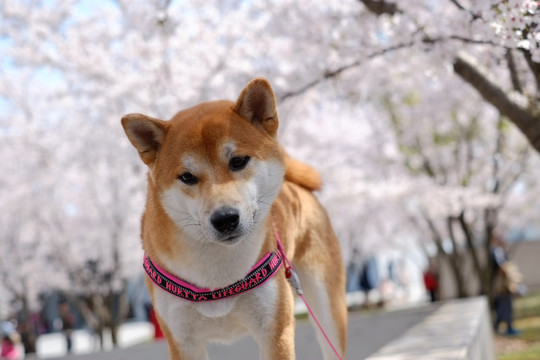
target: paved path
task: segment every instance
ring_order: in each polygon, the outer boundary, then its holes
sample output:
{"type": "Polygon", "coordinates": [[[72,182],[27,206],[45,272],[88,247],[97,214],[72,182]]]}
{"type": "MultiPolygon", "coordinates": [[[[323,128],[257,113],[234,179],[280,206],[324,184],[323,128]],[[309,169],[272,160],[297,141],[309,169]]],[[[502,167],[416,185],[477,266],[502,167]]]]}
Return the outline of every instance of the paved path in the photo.
{"type": "MultiPolygon", "coordinates": [[[[432,306],[421,307],[392,311],[383,311],[372,313],[350,313],[349,320],[347,359],[362,359],[375,352],[391,340],[396,338],[408,329],[415,325],[436,308],[432,306]]],[[[78,355],[74,355],[57,358],[54,360],[143,360],[150,359],[155,360],[168,359],[168,352],[167,345],[163,342],[159,342],[122,349],[118,349],[106,352],[78,355]]],[[[210,344],[208,348],[210,359],[231,360],[239,360],[258,359],[258,349],[252,338],[246,337],[229,346],[210,344]]],[[[297,321],[296,340],[296,352],[298,360],[322,360],[313,329],[307,320],[297,321]]]]}

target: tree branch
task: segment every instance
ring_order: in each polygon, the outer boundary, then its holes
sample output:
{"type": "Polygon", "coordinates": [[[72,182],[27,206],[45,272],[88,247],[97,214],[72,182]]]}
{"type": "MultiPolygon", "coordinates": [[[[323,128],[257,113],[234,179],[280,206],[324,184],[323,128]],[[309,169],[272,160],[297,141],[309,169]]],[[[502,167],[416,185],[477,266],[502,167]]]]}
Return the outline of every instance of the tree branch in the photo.
{"type": "Polygon", "coordinates": [[[511,80],[514,90],[520,93],[523,93],[523,91],[516,66],[512,50],[508,49],[505,56],[507,61],[509,71],[511,80]]]}
{"type": "MultiPolygon", "coordinates": [[[[370,54],[364,58],[356,60],[350,63],[337,68],[334,70],[328,70],[319,78],[315,79],[296,90],[290,91],[276,96],[279,102],[283,102],[288,99],[303,94],[326,80],[339,76],[341,73],[361,65],[366,61],[399,50],[414,46],[416,41],[410,41],[410,42],[398,44],[390,47],[381,49],[370,54]]],[[[446,41],[454,40],[477,45],[486,45],[499,46],[499,45],[490,41],[486,41],[470,39],[455,35],[445,37],[431,38],[426,35],[422,40],[423,43],[428,44],[433,44],[446,41]]],[[[424,30],[420,29],[416,32],[424,30]]]]}
{"type": "Polygon", "coordinates": [[[378,16],[384,14],[393,15],[397,13],[401,13],[402,12],[395,3],[388,2],[383,0],[359,0],[368,10],[378,16]]]}
{"type": "Polygon", "coordinates": [[[472,20],[475,20],[481,18],[481,17],[470,10],[466,8],[460,3],[456,0],[450,0],[450,2],[454,4],[459,9],[468,13],[472,16],[472,20]]]}
{"type": "Polygon", "coordinates": [[[454,61],[454,71],[465,81],[475,88],[486,101],[491,104],[503,115],[509,118],[524,134],[535,149],[540,152],[540,117],[532,112],[521,106],[509,97],[502,88],[493,81],[487,71],[474,61],[475,60],[464,54],[460,54],[454,61]]]}
{"type": "Polygon", "coordinates": [[[534,76],[536,83],[536,85],[537,93],[540,92],[540,63],[536,62],[532,59],[532,56],[530,51],[525,49],[521,49],[521,51],[524,56],[531,71],[534,76]]]}
{"type": "Polygon", "coordinates": [[[362,59],[359,59],[330,71],[329,69],[324,73],[322,77],[316,79],[310,82],[298,89],[293,91],[287,92],[279,96],[277,96],[280,102],[283,102],[288,99],[302,94],[313,88],[324,81],[331,78],[336,77],[342,73],[346,71],[361,65],[366,61],[383,55],[387,53],[399,50],[405,48],[410,47],[415,44],[412,40],[411,42],[399,44],[386,48],[380,50],[373,53],[362,59]]]}
{"type": "Polygon", "coordinates": [[[426,35],[423,40],[423,43],[433,44],[450,40],[456,40],[464,43],[476,45],[490,45],[496,47],[502,48],[509,49],[509,48],[496,43],[490,40],[483,40],[473,39],[465,37],[458,35],[452,35],[440,37],[436,37],[432,38],[426,35]]]}

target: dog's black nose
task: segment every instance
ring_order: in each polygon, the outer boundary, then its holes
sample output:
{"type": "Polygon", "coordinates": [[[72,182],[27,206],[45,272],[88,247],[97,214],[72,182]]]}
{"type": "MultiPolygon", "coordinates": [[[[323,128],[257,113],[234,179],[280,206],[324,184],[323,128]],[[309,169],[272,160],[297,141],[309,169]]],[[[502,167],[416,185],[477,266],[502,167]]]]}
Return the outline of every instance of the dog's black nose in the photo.
{"type": "Polygon", "coordinates": [[[210,220],[215,229],[221,233],[229,233],[235,230],[239,223],[239,215],[238,210],[229,207],[225,207],[218,210],[213,213],[210,220]]]}

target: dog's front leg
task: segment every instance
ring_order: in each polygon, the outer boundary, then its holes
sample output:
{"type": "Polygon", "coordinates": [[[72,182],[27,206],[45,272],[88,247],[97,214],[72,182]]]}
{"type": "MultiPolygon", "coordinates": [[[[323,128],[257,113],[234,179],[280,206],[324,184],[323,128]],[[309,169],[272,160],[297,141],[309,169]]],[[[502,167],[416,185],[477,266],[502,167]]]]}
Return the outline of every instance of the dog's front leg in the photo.
{"type": "Polygon", "coordinates": [[[169,351],[169,356],[170,360],[208,360],[209,358],[204,342],[194,338],[194,331],[189,331],[181,332],[175,336],[167,324],[158,314],[158,319],[161,328],[167,340],[169,351]]]}
{"type": "Polygon", "coordinates": [[[295,360],[295,348],[294,344],[295,328],[294,318],[286,324],[279,324],[279,330],[275,333],[273,337],[269,337],[265,345],[265,349],[261,348],[261,359],[266,360],[280,359],[287,360],[295,360]]]}
{"type": "Polygon", "coordinates": [[[194,346],[185,344],[184,346],[173,343],[173,341],[168,341],[169,349],[170,360],[207,360],[209,359],[207,351],[204,345],[195,347],[194,346]]]}
{"type": "Polygon", "coordinates": [[[169,351],[169,356],[170,360],[207,360],[209,359],[207,351],[204,343],[195,343],[187,341],[183,341],[179,345],[175,339],[170,338],[166,335],[169,351]]]}
{"type": "MultiPolygon", "coordinates": [[[[260,349],[260,358],[263,360],[273,360],[277,359],[284,360],[295,360],[295,354],[294,342],[295,330],[294,307],[294,297],[290,287],[283,274],[279,274],[275,280],[269,287],[273,287],[278,294],[272,307],[272,310],[264,315],[260,323],[250,330],[260,349]]],[[[268,295],[267,300],[273,297],[268,295]]],[[[261,316],[260,311],[257,315],[261,316]]]]}

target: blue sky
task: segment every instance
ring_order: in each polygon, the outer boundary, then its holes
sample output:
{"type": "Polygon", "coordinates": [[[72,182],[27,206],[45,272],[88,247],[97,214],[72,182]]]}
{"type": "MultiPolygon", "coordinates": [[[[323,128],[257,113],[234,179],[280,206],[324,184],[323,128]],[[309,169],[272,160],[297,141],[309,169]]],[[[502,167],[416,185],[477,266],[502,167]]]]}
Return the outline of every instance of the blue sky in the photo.
{"type": "MultiPolygon", "coordinates": [[[[81,0],[72,8],[72,18],[80,19],[98,14],[105,7],[116,7],[114,2],[106,0],[81,0]]],[[[48,87],[52,88],[57,87],[63,83],[63,74],[59,71],[45,66],[35,68],[33,86],[48,87]]],[[[9,51],[13,44],[12,38],[7,37],[0,37],[0,77],[4,77],[14,73],[18,70],[17,66],[9,56],[9,51]]],[[[10,100],[8,96],[0,95],[0,119],[5,118],[12,112],[16,110],[10,100]]],[[[58,1],[54,0],[47,0],[43,2],[45,7],[54,8],[58,1]]],[[[5,133],[6,129],[0,128],[0,134],[5,133]]],[[[0,122],[0,127],[4,126],[0,122]]]]}

